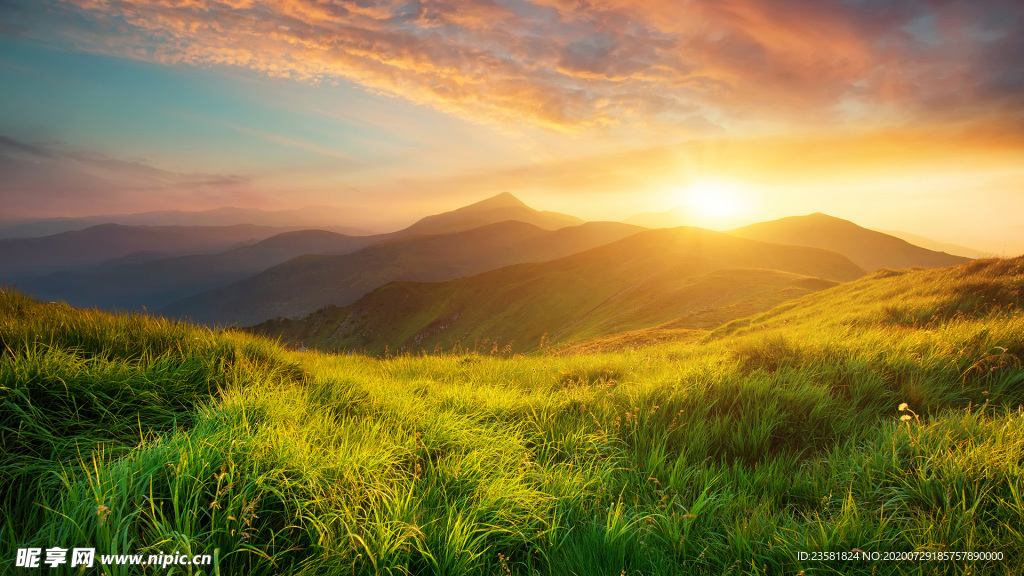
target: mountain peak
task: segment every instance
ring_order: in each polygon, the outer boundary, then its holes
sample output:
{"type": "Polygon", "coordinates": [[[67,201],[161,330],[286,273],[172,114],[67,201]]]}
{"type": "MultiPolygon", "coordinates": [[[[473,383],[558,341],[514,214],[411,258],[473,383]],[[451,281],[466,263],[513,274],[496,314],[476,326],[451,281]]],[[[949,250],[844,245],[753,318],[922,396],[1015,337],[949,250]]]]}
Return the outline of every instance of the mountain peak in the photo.
{"type": "Polygon", "coordinates": [[[507,191],[487,199],[448,212],[424,217],[409,227],[395,234],[402,236],[412,234],[440,234],[472,229],[489,224],[510,220],[514,220],[534,225],[545,230],[555,230],[560,228],[582,224],[583,220],[572,216],[533,209],[507,191]]]}
{"type": "MultiPolygon", "coordinates": [[[[808,220],[826,221],[833,222],[850,222],[846,220],[820,212],[816,212],[803,217],[801,217],[808,220]]],[[[801,218],[800,216],[794,218],[801,218]]]]}
{"type": "Polygon", "coordinates": [[[745,230],[755,230],[770,227],[777,229],[802,229],[809,226],[817,228],[822,227],[856,228],[861,229],[862,227],[850,221],[820,212],[810,214],[789,216],[774,220],[756,223],[736,228],[729,232],[735,232],[742,236],[745,230]]]}
{"type": "Polygon", "coordinates": [[[529,208],[527,205],[509,192],[503,192],[494,196],[478,202],[469,205],[464,208],[468,209],[492,209],[516,207],[529,208]]]}
{"type": "Polygon", "coordinates": [[[959,264],[968,259],[915,246],[897,237],[864,228],[851,221],[820,213],[788,217],[734,229],[728,232],[733,235],[766,242],[821,248],[842,254],[869,272],[882,268],[938,267],[959,264]]]}

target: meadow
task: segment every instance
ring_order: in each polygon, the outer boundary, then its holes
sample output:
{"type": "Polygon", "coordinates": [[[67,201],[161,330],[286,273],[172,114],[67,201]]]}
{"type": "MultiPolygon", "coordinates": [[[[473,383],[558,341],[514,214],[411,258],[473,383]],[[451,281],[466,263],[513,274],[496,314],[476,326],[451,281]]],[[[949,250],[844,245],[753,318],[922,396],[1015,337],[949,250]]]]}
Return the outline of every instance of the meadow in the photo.
{"type": "Polygon", "coordinates": [[[772,310],[710,330],[689,330],[684,339],[640,347],[643,337],[597,341],[586,347],[507,355],[471,352],[376,357],[290,350],[264,338],[236,331],[217,332],[137,314],[117,316],[34,301],[11,290],[0,293],[0,503],[1,572],[15,574],[14,549],[28,547],[96,547],[98,552],[215,554],[213,568],[104,567],[91,573],[229,574],[604,575],[717,574],[1014,574],[1024,557],[1024,259],[976,261],[952,268],[880,272],[781,304],[772,310]],[[857,552],[994,552],[1001,560],[811,560],[804,554],[857,552]]]}

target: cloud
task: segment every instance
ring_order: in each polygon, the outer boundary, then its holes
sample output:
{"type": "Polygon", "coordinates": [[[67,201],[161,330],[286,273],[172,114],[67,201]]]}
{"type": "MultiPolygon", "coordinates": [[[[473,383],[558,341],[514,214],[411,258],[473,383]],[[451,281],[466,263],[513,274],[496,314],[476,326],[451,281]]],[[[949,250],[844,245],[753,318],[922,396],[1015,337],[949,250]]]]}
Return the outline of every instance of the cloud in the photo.
{"type": "Polygon", "coordinates": [[[128,161],[56,145],[33,144],[0,135],[0,200],[6,217],[17,217],[58,214],[67,215],[84,215],[100,213],[120,213],[153,209],[206,208],[252,202],[255,198],[247,178],[242,176],[177,172],[161,169],[139,161],[128,161]]]}
{"type": "MultiPolygon", "coordinates": [[[[604,218],[638,202],[658,201],[661,196],[705,178],[735,179],[756,188],[783,190],[793,187],[821,193],[821,187],[845,187],[843,196],[865,181],[949,179],[950,175],[995,174],[1006,181],[1016,183],[1024,165],[1024,135],[1004,130],[1002,126],[974,126],[967,129],[945,126],[921,128],[915,127],[743,137],[721,136],[695,139],[675,144],[644,147],[566,159],[553,160],[407,183],[430,192],[430,198],[450,197],[452,205],[467,203],[483,193],[511,192],[540,198],[564,197],[570,213],[580,209],[580,198],[586,198],[586,209],[597,210],[584,216],[604,218]]],[[[935,191],[929,183],[903,191],[927,195],[935,191]]],[[[395,188],[390,182],[382,185],[383,189],[395,188]]],[[[1019,195],[1019,185],[1009,188],[1019,195]]]]}
{"type": "Polygon", "coordinates": [[[302,81],[343,80],[476,121],[575,130],[641,121],[697,125],[695,118],[730,129],[781,125],[862,122],[873,115],[891,121],[1018,113],[1024,103],[1024,62],[1019,57],[1024,29],[1024,5],[1016,0],[976,0],[970,3],[941,0],[509,0],[202,0],[44,0],[49,14],[64,15],[47,30],[86,49],[171,64],[235,66],[302,81]]]}

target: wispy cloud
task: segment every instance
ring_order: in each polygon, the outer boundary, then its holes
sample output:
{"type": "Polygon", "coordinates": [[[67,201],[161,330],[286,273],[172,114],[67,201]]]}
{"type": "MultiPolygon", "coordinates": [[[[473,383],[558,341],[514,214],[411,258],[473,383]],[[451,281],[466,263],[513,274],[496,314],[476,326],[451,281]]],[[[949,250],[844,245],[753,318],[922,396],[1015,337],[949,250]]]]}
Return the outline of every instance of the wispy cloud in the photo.
{"type": "Polygon", "coordinates": [[[889,121],[941,117],[969,118],[996,113],[1018,113],[1024,106],[1024,5],[1016,0],[976,0],[970,3],[939,0],[693,0],[359,0],[340,2],[324,0],[45,0],[67,16],[55,33],[87,49],[171,64],[235,66],[308,82],[341,79],[477,121],[573,130],[638,121],[749,128],[863,121],[866,116],[885,116],[889,121]]]}
{"type": "Polygon", "coordinates": [[[250,180],[244,176],[176,172],[155,167],[144,162],[119,159],[58,145],[41,145],[0,136],[0,200],[6,217],[46,215],[56,212],[66,215],[83,215],[99,213],[119,213],[152,209],[191,208],[199,209],[251,203],[258,199],[250,189],[250,180]]]}
{"type": "Polygon", "coordinates": [[[254,136],[273,143],[314,153],[319,155],[344,161],[344,165],[348,167],[357,166],[361,163],[350,154],[329,146],[322,145],[299,138],[264,130],[255,129],[240,125],[211,119],[209,120],[246,135],[254,136]]]}

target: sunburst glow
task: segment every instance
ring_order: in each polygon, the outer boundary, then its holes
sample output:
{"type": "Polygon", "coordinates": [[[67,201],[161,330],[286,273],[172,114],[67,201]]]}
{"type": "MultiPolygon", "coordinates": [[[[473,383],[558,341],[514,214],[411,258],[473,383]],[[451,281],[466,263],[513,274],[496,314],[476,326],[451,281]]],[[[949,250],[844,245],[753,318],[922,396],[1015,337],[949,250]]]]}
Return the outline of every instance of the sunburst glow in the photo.
{"type": "Polygon", "coordinates": [[[692,182],[682,190],[682,201],[692,212],[694,217],[702,224],[712,226],[729,225],[749,215],[751,204],[751,195],[748,186],[741,182],[725,179],[700,179],[692,182]]]}

